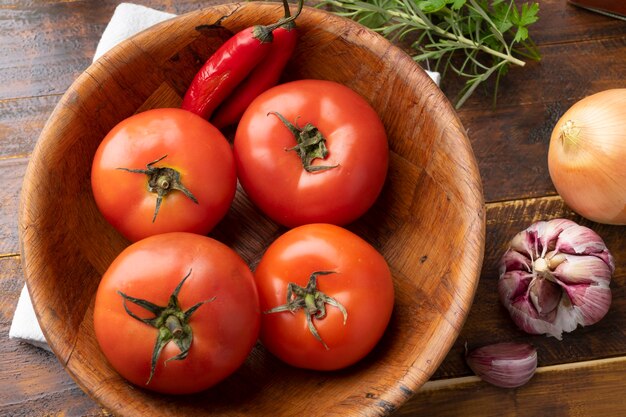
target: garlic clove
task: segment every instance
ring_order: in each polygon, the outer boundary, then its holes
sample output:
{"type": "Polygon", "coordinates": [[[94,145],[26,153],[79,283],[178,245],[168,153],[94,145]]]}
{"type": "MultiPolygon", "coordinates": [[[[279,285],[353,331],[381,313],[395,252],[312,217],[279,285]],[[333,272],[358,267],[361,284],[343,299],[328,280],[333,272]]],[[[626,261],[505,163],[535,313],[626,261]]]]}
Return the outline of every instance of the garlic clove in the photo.
{"type": "Polygon", "coordinates": [[[569,298],[566,296],[563,297],[559,306],[556,311],[556,317],[549,323],[544,323],[543,331],[541,333],[554,337],[558,340],[562,340],[562,334],[565,333],[571,332],[577,328],[579,324],[583,324],[585,320],[583,313],[580,309],[574,306],[570,303],[569,298]]]}
{"type": "Polygon", "coordinates": [[[530,284],[533,278],[532,274],[524,271],[516,270],[512,270],[501,275],[498,285],[498,289],[501,299],[508,300],[517,299],[524,296],[527,292],[530,284]]]}
{"type": "Polygon", "coordinates": [[[594,284],[608,287],[611,279],[612,271],[611,267],[605,263],[602,259],[592,256],[580,256],[564,255],[564,261],[557,266],[552,273],[557,279],[567,285],[586,284],[590,285],[594,284]]]}
{"type": "Polygon", "coordinates": [[[574,226],[577,226],[575,222],[567,219],[556,219],[549,221],[541,221],[536,223],[534,228],[531,226],[530,230],[538,235],[536,238],[540,245],[540,251],[536,252],[537,257],[544,257],[547,252],[554,250],[558,243],[558,239],[562,232],[574,226]]]}
{"type": "Polygon", "coordinates": [[[536,278],[530,288],[529,293],[529,297],[535,309],[540,316],[544,316],[555,310],[561,301],[562,294],[562,290],[560,286],[546,279],[540,278],[536,278]]]}
{"type": "Polygon", "coordinates": [[[507,250],[503,256],[500,268],[502,273],[506,270],[525,270],[531,273],[532,269],[530,259],[521,253],[514,250],[507,250]]]}
{"type": "Polygon", "coordinates": [[[574,331],[580,322],[584,320],[582,313],[578,310],[565,309],[563,306],[565,304],[563,297],[558,307],[550,313],[540,317],[529,300],[522,300],[511,303],[508,310],[512,319],[519,328],[529,334],[543,334],[554,337],[558,340],[562,340],[562,333],[574,331]]]}
{"type": "Polygon", "coordinates": [[[556,248],[559,252],[576,255],[593,255],[603,260],[608,265],[612,272],[614,272],[614,260],[607,248],[603,240],[592,230],[583,226],[575,227],[563,231],[559,237],[559,240],[556,248]]]}
{"type": "Polygon", "coordinates": [[[553,336],[560,340],[562,331],[557,328],[557,323],[561,323],[558,319],[559,307],[548,313],[542,315],[538,312],[530,299],[527,297],[512,301],[508,309],[511,317],[519,328],[530,334],[548,334],[553,336]]]}
{"type": "Polygon", "coordinates": [[[568,297],[572,304],[572,309],[577,309],[580,322],[583,326],[594,324],[603,318],[608,311],[612,300],[612,295],[609,287],[591,286],[569,286],[565,288],[568,297]]]}
{"type": "Polygon", "coordinates": [[[533,236],[525,231],[516,234],[513,238],[510,243],[510,248],[511,250],[519,253],[526,254],[528,258],[532,258],[534,243],[533,236]]]}
{"type": "Polygon", "coordinates": [[[537,351],[531,344],[511,343],[498,343],[477,348],[466,354],[466,362],[473,372],[483,380],[496,386],[506,388],[513,388],[521,386],[527,383],[533,376],[537,367],[537,351]]]}

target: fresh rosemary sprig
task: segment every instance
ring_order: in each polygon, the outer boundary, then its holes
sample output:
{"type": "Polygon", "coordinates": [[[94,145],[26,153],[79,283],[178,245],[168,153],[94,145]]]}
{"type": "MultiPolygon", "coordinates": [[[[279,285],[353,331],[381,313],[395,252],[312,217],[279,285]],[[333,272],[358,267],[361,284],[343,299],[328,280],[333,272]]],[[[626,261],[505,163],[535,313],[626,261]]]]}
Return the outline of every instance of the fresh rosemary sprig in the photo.
{"type": "Polygon", "coordinates": [[[460,107],[476,89],[482,83],[495,74],[496,78],[494,96],[495,100],[500,79],[512,65],[525,66],[524,59],[540,60],[539,50],[529,36],[528,26],[538,21],[539,3],[526,3],[518,7],[513,0],[371,0],[367,1],[347,0],[322,0],[320,5],[329,7],[336,14],[351,18],[391,39],[411,39],[411,47],[415,52],[413,59],[417,62],[425,61],[429,69],[440,72],[444,79],[449,70],[466,80],[457,96],[456,107],[460,107]]]}

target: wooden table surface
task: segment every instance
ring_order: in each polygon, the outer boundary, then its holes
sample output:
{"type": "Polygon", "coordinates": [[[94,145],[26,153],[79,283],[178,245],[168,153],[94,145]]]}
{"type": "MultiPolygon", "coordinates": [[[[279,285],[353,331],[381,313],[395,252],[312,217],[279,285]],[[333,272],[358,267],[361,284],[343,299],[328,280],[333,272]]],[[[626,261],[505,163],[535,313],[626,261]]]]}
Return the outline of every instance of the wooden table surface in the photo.
{"type": "MultiPolygon", "coordinates": [[[[561,0],[540,0],[540,21],[531,27],[531,33],[543,56],[543,61],[512,69],[501,84],[497,106],[493,108],[490,93],[479,90],[458,113],[468,132],[481,171],[487,214],[487,231],[484,264],[474,304],[458,340],[433,377],[412,399],[392,415],[401,416],[616,416],[626,414],[626,258],[626,228],[595,224],[572,213],[557,195],[547,172],[547,149],[552,128],[561,114],[582,97],[602,90],[626,86],[626,22],[580,10],[561,0]],[[616,259],[612,307],[601,323],[566,334],[562,341],[542,336],[531,336],[517,330],[497,298],[497,263],[511,237],[535,221],[565,216],[592,228],[603,237],[616,259]],[[533,380],[519,389],[498,389],[475,378],[463,361],[464,343],[472,347],[503,341],[528,341],[538,348],[539,369],[533,380]]],[[[79,389],[53,354],[8,338],[12,315],[24,282],[21,268],[17,224],[17,208],[22,179],[33,148],[44,123],[65,90],[90,63],[98,41],[118,1],[26,0],[1,0],[0,5],[0,176],[4,181],[0,191],[0,416],[100,416],[109,414],[79,389]]],[[[177,0],[141,0],[135,2],[173,13],[182,13],[221,1],[177,0]]],[[[455,83],[444,83],[443,90],[449,93],[455,83]]]]}

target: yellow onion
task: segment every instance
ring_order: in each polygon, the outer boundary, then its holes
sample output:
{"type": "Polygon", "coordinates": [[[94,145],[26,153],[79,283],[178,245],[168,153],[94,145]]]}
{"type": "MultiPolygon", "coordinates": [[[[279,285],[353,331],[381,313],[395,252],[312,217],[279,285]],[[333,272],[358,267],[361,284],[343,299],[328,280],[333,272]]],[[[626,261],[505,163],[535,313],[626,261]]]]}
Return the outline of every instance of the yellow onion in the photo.
{"type": "Polygon", "coordinates": [[[549,172],[556,190],[570,208],[582,216],[596,222],[608,224],[626,224],[626,89],[613,89],[594,94],[575,103],[560,119],[555,126],[551,136],[548,157],[549,172]]]}

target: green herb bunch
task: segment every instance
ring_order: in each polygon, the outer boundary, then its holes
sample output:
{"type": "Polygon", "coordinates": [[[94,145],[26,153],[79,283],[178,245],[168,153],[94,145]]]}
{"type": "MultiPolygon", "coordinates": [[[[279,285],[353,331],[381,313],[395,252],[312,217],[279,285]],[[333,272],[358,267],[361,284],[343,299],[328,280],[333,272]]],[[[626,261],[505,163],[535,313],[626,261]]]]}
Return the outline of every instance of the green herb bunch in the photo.
{"type": "Polygon", "coordinates": [[[513,0],[371,0],[367,1],[347,0],[322,0],[321,5],[329,7],[336,14],[348,17],[380,33],[390,39],[409,39],[411,48],[415,51],[413,58],[416,62],[425,62],[430,70],[441,72],[442,80],[451,71],[466,80],[455,101],[458,109],[479,85],[495,74],[494,101],[497,96],[498,85],[501,77],[506,74],[511,64],[521,66],[525,65],[524,59],[540,60],[539,51],[529,35],[528,27],[538,20],[539,3],[526,3],[518,7],[513,0]]]}

